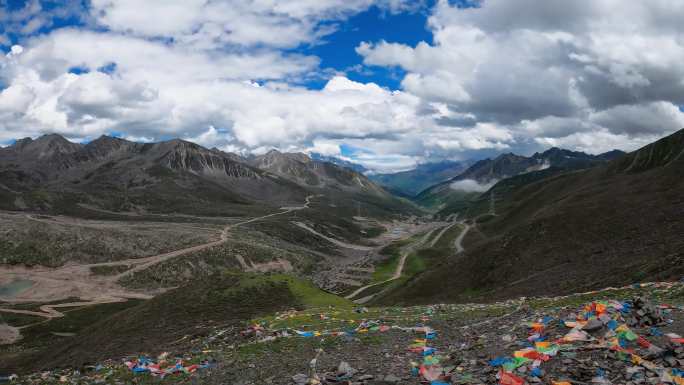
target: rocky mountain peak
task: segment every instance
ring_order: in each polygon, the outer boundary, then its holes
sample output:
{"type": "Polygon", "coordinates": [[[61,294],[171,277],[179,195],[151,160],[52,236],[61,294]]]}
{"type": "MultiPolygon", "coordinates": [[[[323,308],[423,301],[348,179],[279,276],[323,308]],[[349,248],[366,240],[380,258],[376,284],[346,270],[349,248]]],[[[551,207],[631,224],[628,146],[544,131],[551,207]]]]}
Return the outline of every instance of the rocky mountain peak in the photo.
{"type": "Polygon", "coordinates": [[[103,135],[98,138],[88,143],[85,147],[91,146],[111,148],[116,148],[120,147],[124,145],[130,145],[135,143],[121,138],[114,137],[103,135]]]}
{"type": "Polygon", "coordinates": [[[28,138],[20,140],[15,145],[15,149],[32,157],[35,159],[42,159],[51,157],[57,155],[62,155],[75,153],[82,148],[82,145],[70,142],[62,136],[58,134],[46,134],[34,140],[28,138]]]}
{"type": "Polygon", "coordinates": [[[84,151],[78,155],[82,155],[78,158],[82,160],[87,159],[100,159],[105,158],[116,152],[131,150],[139,146],[138,144],[124,139],[103,135],[98,138],[90,142],[84,146],[84,151]]]}
{"type": "Polygon", "coordinates": [[[506,153],[498,156],[490,162],[491,167],[499,167],[505,164],[514,164],[524,162],[530,159],[524,156],[518,155],[512,153],[506,153]]]}

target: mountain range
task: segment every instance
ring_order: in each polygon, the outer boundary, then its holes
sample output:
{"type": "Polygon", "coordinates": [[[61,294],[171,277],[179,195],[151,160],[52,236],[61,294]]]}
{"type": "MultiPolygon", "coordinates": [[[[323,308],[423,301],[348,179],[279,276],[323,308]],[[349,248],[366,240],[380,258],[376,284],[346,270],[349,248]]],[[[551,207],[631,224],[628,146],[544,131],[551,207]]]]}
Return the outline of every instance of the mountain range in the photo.
{"type": "Polygon", "coordinates": [[[500,155],[493,159],[488,158],[475,162],[463,172],[452,178],[421,191],[414,199],[418,204],[437,211],[443,215],[458,213],[468,209],[470,202],[502,180],[524,174],[540,175],[590,168],[621,156],[625,153],[617,150],[602,154],[594,155],[556,148],[552,148],[540,153],[536,153],[529,157],[509,153],[500,155]],[[541,174],[536,173],[545,171],[541,174]]]}
{"type": "Polygon", "coordinates": [[[54,133],[34,139],[26,138],[0,150],[0,209],[22,209],[73,212],[84,206],[92,206],[112,211],[165,212],[218,215],[257,210],[268,207],[302,203],[307,195],[329,191],[345,196],[360,195],[389,200],[395,199],[380,187],[358,172],[324,161],[313,160],[304,154],[291,154],[272,151],[263,155],[247,158],[177,139],[156,143],[137,143],[114,137],[103,136],[86,144],[73,143],[54,133]]]}

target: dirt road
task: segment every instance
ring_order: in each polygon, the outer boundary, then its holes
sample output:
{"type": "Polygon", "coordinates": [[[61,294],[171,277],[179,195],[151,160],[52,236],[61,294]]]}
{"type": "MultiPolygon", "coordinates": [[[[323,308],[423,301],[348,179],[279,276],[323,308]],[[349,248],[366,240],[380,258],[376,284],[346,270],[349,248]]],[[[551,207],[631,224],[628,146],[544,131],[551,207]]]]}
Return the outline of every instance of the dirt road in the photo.
{"type": "Polygon", "coordinates": [[[34,281],[32,287],[12,298],[4,298],[5,302],[13,303],[36,302],[52,302],[70,298],[79,298],[84,301],[40,306],[39,311],[28,311],[5,308],[0,308],[0,312],[18,313],[49,318],[63,317],[63,314],[57,308],[95,305],[100,304],[125,301],[130,298],[150,298],[159,293],[142,294],[130,291],[120,286],[117,281],[121,278],[145,269],[167,260],[217,246],[227,241],[229,232],[233,228],[278,215],[283,215],[294,211],[308,208],[314,195],[306,196],[305,204],[301,206],[282,207],[281,211],[254,218],[228,225],[222,230],[220,240],[194,246],[158,255],[142,258],[91,264],[70,264],[57,268],[48,268],[32,269],[20,266],[0,268],[0,273],[6,280],[23,279],[34,281]],[[134,266],[128,270],[117,275],[109,276],[92,275],[91,268],[104,266],[134,266]]]}
{"type": "MultiPolygon", "coordinates": [[[[438,229],[433,229],[427,233],[418,241],[406,247],[402,252],[400,260],[394,275],[390,278],[381,282],[367,285],[362,287],[345,297],[347,299],[352,299],[356,297],[361,293],[369,288],[384,284],[397,279],[401,277],[406,260],[409,255],[418,248],[425,244],[433,232],[438,229]]],[[[463,221],[459,221],[451,224],[442,229],[434,239],[430,242],[429,247],[433,247],[446,231],[455,225],[464,226],[458,237],[454,240],[455,254],[459,254],[463,252],[464,248],[462,244],[463,240],[471,228],[472,226],[463,221]]],[[[354,302],[361,304],[366,303],[379,294],[383,291],[361,298],[354,300],[354,302]]]]}
{"type": "MultiPolygon", "coordinates": [[[[43,305],[39,307],[39,311],[35,311],[15,309],[0,309],[0,311],[7,313],[23,314],[42,317],[50,319],[63,317],[65,314],[55,309],[62,308],[81,307],[107,303],[113,303],[124,302],[135,297],[110,297],[108,298],[102,298],[95,301],[86,301],[72,302],[48,305],[43,305]]],[[[146,296],[136,296],[135,298],[141,299],[139,298],[150,299],[146,296]]],[[[20,329],[26,327],[26,326],[17,328],[20,329]]]]}
{"type": "Polygon", "coordinates": [[[301,222],[291,222],[301,228],[305,229],[313,234],[326,240],[340,247],[356,250],[363,251],[369,251],[375,249],[374,247],[365,246],[352,244],[341,241],[327,236],[317,231],[312,228],[301,222]]]}
{"type": "Polygon", "coordinates": [[[451,224],[446,226],[436,235],[434,239],[430,242],[429,247],[434,247],[439,240],[444,234],[447,231],[457,223],[455,222],[451,224]]]}
{"type": "Polygon", "coordinates": [[[459,224],[463,226],[463,229],[459,235],[454,242],[455,247],[456,251],[455,254],[459,254],[464,251],[464,248],[462,244],[464,238],[471,228],[472,226],[468,224],[464,221],[459,222],[461,223],[459,224]]]}

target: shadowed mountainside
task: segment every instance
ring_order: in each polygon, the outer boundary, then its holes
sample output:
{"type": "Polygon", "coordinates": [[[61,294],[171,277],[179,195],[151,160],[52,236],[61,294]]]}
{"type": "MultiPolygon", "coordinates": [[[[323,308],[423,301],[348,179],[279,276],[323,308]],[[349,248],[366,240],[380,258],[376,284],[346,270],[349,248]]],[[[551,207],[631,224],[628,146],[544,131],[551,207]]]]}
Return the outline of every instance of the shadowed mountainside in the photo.
{"type": "MultiPolygon", "coordinates": [[[[496,197],[493,214],[485,214],[476,218],[476,225],[466,239],[466,252],[435,265],[382,300],[387,303],[405,303],[477,300],[529,295],[550,295],[646,280],[678,279],[684,272],[684,194],[684,130],[596,168],[558,174],[553,173],[525,183],[508,183],[509,190],[504,197],[496,197]]],[[[483,198],[488,208],[492,203],[483,198]]]]}

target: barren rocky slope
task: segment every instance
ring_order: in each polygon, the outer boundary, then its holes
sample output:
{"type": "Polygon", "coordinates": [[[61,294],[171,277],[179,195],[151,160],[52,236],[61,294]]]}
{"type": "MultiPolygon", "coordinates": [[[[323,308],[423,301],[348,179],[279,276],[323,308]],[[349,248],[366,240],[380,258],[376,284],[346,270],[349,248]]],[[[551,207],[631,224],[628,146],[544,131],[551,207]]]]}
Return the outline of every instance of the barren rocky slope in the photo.
{"type": "Polygon", "coordinates": [[[117,212],[158,213],[181,213],[207,215],[242,215],[301,201],[314,189],[320,192],[333,191],[344,196],[355,195],[370,195],[378,201],[392,201],[396,199],[359,173],[327,162],[315,161],[303,154],[283,154],[275,152],[250,160],[215,149],[208,149],[193,143],[177,139],[156,143],[136,143],[117,138],[103,136],[86,144],[72,143],[57,134],[43,136],[34,140],[27,137],[0,151],[0,209],[13,210],[38,210],[83,215],[83,205],[117,212]]]}

